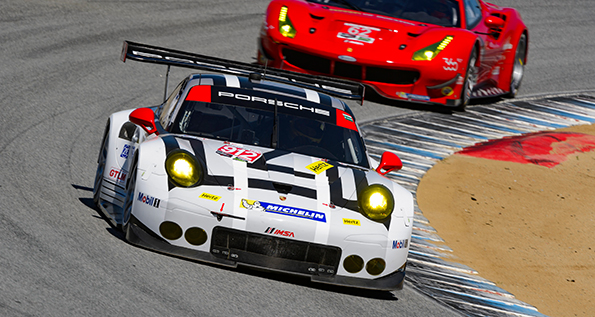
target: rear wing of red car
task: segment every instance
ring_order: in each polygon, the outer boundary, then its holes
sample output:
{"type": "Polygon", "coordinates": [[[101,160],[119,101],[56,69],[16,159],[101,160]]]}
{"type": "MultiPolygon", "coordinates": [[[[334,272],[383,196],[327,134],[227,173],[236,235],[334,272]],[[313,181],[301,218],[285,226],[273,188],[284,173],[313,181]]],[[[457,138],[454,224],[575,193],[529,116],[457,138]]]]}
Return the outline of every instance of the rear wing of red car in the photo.
{"type": "Polygon", "coordinates": [[[128,59],[144,62],[202,70],[207,71],[237,75],[248,77],[252,74],[260,74],[263,80],[273,81],[318,91],[336,97],[351,100],[358,100],[363,104],[365,90],[365,86],[359,83],[322,76],[318,76],[277,69],[266,69],[261,66],[242,62],[191,53],[126,41],[124,41],[122,50],[121,59],[124,62],[128,59]]]}

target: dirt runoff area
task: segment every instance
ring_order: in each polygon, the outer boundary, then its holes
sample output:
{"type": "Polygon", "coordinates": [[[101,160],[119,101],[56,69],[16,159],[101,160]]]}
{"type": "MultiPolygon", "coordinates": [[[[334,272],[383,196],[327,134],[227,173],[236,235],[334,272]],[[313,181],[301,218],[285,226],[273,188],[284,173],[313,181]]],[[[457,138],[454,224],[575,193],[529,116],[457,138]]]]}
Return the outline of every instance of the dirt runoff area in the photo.
{"type": "Polygon", "coordinates": [[[595,125],[583,125],[552,131],[553,135],[534,135],[521,140],[507,140],[498,144],[482,144],[464,154],[455,154],[438,163],[425,174],[417,190],[418,205],[431,225],[453,250],[456,262],[464,264],[478,271],[479,275],[493,282],[519,299],[536,307],[541,313],[551,316],[593,316],[595,312],[595,152],[595,125]]]}

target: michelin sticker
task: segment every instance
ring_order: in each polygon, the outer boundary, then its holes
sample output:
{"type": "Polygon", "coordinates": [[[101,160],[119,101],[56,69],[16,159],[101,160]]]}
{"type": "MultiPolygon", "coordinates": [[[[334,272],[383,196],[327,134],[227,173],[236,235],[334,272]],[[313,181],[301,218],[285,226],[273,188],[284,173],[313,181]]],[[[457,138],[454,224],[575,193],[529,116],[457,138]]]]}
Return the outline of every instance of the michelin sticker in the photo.
{"type": "Polygon", "coordinates": [[[242,199],[240,207],[245,209],[257,211],[261,211],[278,214],[290,216],[322,222],[326,222],[326,215],[321,212],[313,211],[299,208],[291,207],[280,205],[264,202],[253,200],[242,199]]]}

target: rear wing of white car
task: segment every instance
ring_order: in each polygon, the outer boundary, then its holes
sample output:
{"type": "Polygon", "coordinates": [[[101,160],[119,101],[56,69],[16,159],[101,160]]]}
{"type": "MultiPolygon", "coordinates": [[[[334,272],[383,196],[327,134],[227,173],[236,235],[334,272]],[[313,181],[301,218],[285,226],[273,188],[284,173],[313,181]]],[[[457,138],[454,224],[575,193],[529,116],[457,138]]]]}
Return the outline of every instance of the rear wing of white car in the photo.
{"type": "Polygon", "coordinates": [[[168,75],[170,66],[189,68],[220,73],[232,74],[249,77],[253,74],[260,74],[263,80],[273,81],[318,91],[335,97],[352,100],[358,100],[363,104],[365,89],[365,85],[351,81],[294,72],[285,70],[275,69],[265,69],[264,66],[191,53],[126,41],[124,41],[122,50],[121,59],[124,62],[128,59],[144,62],[168,65],[168,75]]]}

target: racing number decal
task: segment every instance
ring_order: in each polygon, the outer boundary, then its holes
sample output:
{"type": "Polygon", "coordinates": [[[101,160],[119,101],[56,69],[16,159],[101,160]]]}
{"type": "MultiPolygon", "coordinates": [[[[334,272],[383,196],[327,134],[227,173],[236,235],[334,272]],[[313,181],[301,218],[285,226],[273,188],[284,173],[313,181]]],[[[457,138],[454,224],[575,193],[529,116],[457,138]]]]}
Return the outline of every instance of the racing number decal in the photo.
{"type": "Polygon", "coordinates": [[[262,156],[262,153],[252,150],[245,149],[241,148],[231,145],[224,145],[217,149],[216,153],[222,156],[229,157],[236,160],[243,161],[248,163],[252,163],[262,156]]]}
{"type": "Polygon", "coordinates": [[[344,27],[343,27],[342,31],[337,34],[337,37],[348,40],[353,40],[372,44],[375,40],[374,34],[378,31],[380,31],[380,29],[372,27],[363,26],[355,24],[349,23],[344,23],[344,27]]]}

